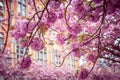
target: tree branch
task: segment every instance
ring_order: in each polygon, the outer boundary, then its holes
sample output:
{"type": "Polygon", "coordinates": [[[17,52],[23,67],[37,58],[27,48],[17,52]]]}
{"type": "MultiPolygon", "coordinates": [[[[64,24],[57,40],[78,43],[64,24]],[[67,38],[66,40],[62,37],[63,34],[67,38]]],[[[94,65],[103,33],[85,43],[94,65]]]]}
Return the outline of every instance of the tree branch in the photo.
{"type": "Polygon", "coordinates": [[[5,0],[6,5],[7,9],[8,19],[8,27],[6,32],[5,43],[3,48],[2,53],[3,54],[7,45],[8,40],[8,36],[10,28],[10,12],[8,4],[8,0],[5,0]]]}
{"type": "Polygon", "coordinates": [[[112,59],[108,57],[104,57],[100,56],[100,58],[107,59],[107,60],[111,60],[112,62],[116,62],[120,63],[120,61],[112,59]]]}

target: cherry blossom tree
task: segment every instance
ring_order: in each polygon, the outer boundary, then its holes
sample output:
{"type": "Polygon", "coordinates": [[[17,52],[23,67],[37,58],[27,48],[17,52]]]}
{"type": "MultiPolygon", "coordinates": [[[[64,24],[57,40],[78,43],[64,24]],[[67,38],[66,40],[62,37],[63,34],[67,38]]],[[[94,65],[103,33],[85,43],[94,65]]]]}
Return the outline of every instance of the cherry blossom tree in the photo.
{"type": "MultiPolygon", "coordinates": [[[[113,70],[119,71],[119,68],[115,68],[120,66],[120,36],[120,24],[119,20],[120,10],[120,0],[40,0],[39,3],[43,6],[39,11],[37,8],[35,0],[28,0],[28,4],[30,5],[33,10],[33,12],[30,17],[18,17],[17,21],[13,30],[10,31],[10,10],[8,4],[8,0],[5,0],[5,2],[7,10],[8,17],[6,20],[8,23],[8,25],[6,33],[6,37],[3,49],[1,51],[1,55],[5,53],[6,46],[8,41],[8,34],[11,33],[12,37],[19,43],[21,47],[25,48],[26,47],[30,47],[34,50],[37,51],[41,50],[45,47],[47,40],[51,40],[46,38],[45,36],[48,31],[48,34],[50,30],[54,31],[57,35],[56,38],[56,42],[61,46],[67,46],[67,47],[69,51],[64,57],[63,61],[61,65],[56,65],[57,67],[61,67],[65,60],[68,55],[72,54],[76,57],[81,58],[81,56],[85,57],[88,64],[90,64],[90,65],[89,69],[83,69],[79,70],[77,78],[80,79],[86,79],[91,77],[94,80],[109,80],[113,76],[116,78],[113,80],[119,80],[119,76],[115,76],[113,71],[110,72],[108,68],[105,73],[104,70],[99,71],[99,70],[94,71],[94,68],[96,65],[99,66],[99,61],[102,60],[104,65],[105,63],[107,68],[108,66],[113,68],[113,70]],[[93,73],[97,71],[98,75],[93,73]],[[105,76],[110,77],[107,79],[105,76]],[[93,75],[92,77],[89,75],[93,75]]],[[[17,64],[21,65],[21,68],[27,68],[31,67],[32,62],[30,58],[24,54],[22,60],[17,64]]],[[[44,74],[44,70],[43,73],[39,73],[44,75],[36,75],[36,73],[34,73],[35,76],[39,76],[38,78],[45,75],[50,76],[49,74],[44,74]]],[[[54,71],[50,71],[53,73],[50,73],[52,77],[56,77],[56,75],[54,75],[54,71]]],[[[0,22],[4,22],[4,20],[0,20],[0,22]]],[[[30,69],[34,69],[37,65],[32,68],[30,69]]],[[[59,70],[58,73],[60,72],[59,70]]],[[[49,73],[49,69],[48,72],[49,73]]]]}

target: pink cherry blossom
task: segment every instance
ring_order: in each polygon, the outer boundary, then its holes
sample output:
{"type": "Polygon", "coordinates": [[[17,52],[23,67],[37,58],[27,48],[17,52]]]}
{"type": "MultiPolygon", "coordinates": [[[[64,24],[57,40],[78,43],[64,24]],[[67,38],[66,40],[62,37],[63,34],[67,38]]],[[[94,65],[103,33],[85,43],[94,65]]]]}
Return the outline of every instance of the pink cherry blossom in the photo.
{"type": "Polygon", "coordinates": [[[17,29],[19,29],[19,30],[24,32],[28,32],[27,25],[28,21],[25,19],[19,19],[17,25],[17,29]]]}
{"type": "Polygon", "coordinates": [[[72,42],[70,45],[71,50],[74,56],[79,57],[84,54],[83,53],[83,52],[80,51],[80,42],[72,42]]]}
{"type": "Polygon", "coordinates": [[[20,46],[23,48],[27,47],[29,44],[29,40],[28,39],[24,39],[26,40],[22,40],[20,43],[20,46]]]}
{"type": "Polygon", "coordinates": [[[30,67],[30,66],[32,62],[30,57],[24,57],[24,59],[23,57],[19,63],[20,67],[20,68],[24,69],[30,67]]]}
{"type": "MultiPolygon", "coordinates": [[[[30,22],[28,28],[28,32],[33,32],[33,30],[34,30],[36,26],[34,25],[37,23],[33,22],[30,22]]],[[[24,27],[25,27],[25,26],[24,25],[24,27]]],[[[27,26],[26,25],[26,27],[27,27],[27,26]]]]}
{"type": "MultiPolygon", "coordinates": [[[[29,5],[26,4],[27,8],[28,6],[28,12],[31,12],[31,15],[27,14],[27,16],[22,16],[13,15],[13,17],[8,15],[11,15],[11,11],[10,6],[6,4],[7,3],[9,4],[10,2],[6,0],[4,6],[0,6],[0,31],[5,34],[4,35],[5,38],[0,38],[5,40],[2,42],[5,44],[6,48],[10,46],[10,49],[12,49],[11,44],[9,40],[11,39],[11,36],[9,36],[9,30],[13,30],[11,32],[12,36],[21,47],[29,47],[29,43],[31,48],[32,49],[36,51],[42,50],[46,46],[45,41],[49,41],[52,35],[51,35],[53,30],[54,31],[53,38],[57,40],[51,39],[58,42],[58,44],[62,45],[62,49],[61,52],[65,55],[69,53],[74,54],[70,56],[73,56],[78,58],[78,60],[82,56],[86,61],[85,60],[87,66],[81,66],[84,67],[88,67],[89,71],[86,69],[82,69],[78,65],[79,70],[78,74],[79,75],[74,77],[69,70],[65,70],[66,66],[63,67],[65,68],[58,68],[54,67],[50,68],[49,66],[42,66],[45,64],[40,64],[36,62],[37,64],[30,62],[33,61],[29,58],[31,57],[26,56],[21,59],[20,63],[14,66],[9,65],[8,61],[13,61],[13,59],[17,60],[13,56],[9,57],[8,53],[12,52],[14,50],[10,50],[7,52],[1,53],[2,49],[2,46],[0,49],[0,76],[3,76],[4,80],[15,80],[11,78],[14,77],[19,77],[20,76],[19,80],[24,80],[23,76],[27,76],[27,77],[31,76],[32,78],[29,80],[99,80],[120,80],[119,73],[120,75],[119,65],[120,67],[120,23],[119,25],[120,19],[120,0],[39,0],[40,3],[37,3],[36,0],[30,0],[26,0],[29,5]],[[93,64],[96,60],[97,56],[96,54],[100,54],[98,56],[97,63],[95,63],[95,66],[90,63],[92,62],[93,64]],[[94,68],[92,72],[88,75],[89,72],[91,68],[91,66],[94,68]],[[5,6],[4,10],[6,15],[4,16],[2,10],[5,6]],[[31,40],[32,41],[28,40],[29,36],[31,40]],[[35,1],[35,5],[34,6],[33,1],[35,1]],[[32,35],[32,39],[30,36],[32,35]],[[63,48],[67,48],[67,50],[65,49],[63,48]],[[55,37],[57,34],[56,39],[55,37]],[[29,11],[30,8],[31,11],[29,11]],[[34,9],[37,8],[36,10],[34,9]],[[13,27],[10,26],[15,26],[13,27]]],[[[2,0],[3,3],[5,0],[2,0]]],[[[12,10],[14,10],[14,5],[13,8],[12,10]]]]}
{"type": "Polygon", "coordinates": [[[42,50],[45,46],[43,42],[40,38],[33,38],[33,39],[30,45],[32,49],[37,51],[42,50]]]}
{"type": "Polygon", "coordinates": [[[50,7],[53,9],[58,9],[60,7],[61,3],[61,1],[59,0],[52,0],[50,3],[50,7]]]}
{"type": "Polygon", "coordinates": [[[88,70],[84,69],[79,73],[79,79],[84,79],[88,77],[88,70]]]}
{"type": "Polygon", "coordinates": [[[66,38],[64,34],[57,34],[56,39],[57,37],[57,42],[61,45],[63,45],[65,42],[65,38],[66,38]]]}
{"type": "Polygon", "coordinates": [[[68,27],[67,28],[68,32],[71,34],[75,35],[79,34],[82,30],[81,25],[77,24],[72,25],[74,26],[68,27]]]}
{"type": "Polygon", "coordinates": [[[55,22],[57,19],[57,14],[55,12],[51,11],[50,11],[48,16],[47,17],[47,22],[50,23],[55,23],[55,22]]]}
{"type": "Polygon", "coordinates": [[[15,29],[17,30],[13,30],[11,33],[12,37],[14,37],[15,40],[18,41],[25,37],[26,36],[26,32],[19,30],[21,29],[15,29]]]}
{"type": "Polygon", "coordinates": [[[97,57],[95,53],[94,54],[92,53],[87,55],[87,60],[93,62],[94,63],[96,59],[96,57],[97,57]]]}

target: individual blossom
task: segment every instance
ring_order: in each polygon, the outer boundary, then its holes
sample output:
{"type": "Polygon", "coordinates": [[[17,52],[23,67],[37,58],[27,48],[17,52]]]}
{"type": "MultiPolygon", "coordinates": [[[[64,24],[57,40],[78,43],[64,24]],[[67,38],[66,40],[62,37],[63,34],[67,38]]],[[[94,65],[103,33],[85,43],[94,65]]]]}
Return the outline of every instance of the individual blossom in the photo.
{"type": "Polygon", "coordinates": [[[28,5],[33,6],[33,1],[32,0],[28,0],[28,5]]]}
{"type": "Polygon", "coordinates": [[[95,10],[90,13],[91,14],[87,16],[89,16],[88,20],[94,22],[95,22],[99,21],[100,15],[102,11],[102,9],[100,8],[96,8],[95,10]]]}
{"type": "Polygon", "coordinates": [[[31,44],[30,45],[32,49],[37,51],[42,50],[45,46],[42,40],[40,39],[42,38],[33,38],[31,44]]]}
{"type": "Polygon", "coordinates": [[[75,35],[79,34],[82,30],[81,25],[77,24],[73,24],[73,26],[69,27],[67,27],[68,32],[73,35],[75,35]]]}
{"type": "Polygon", "coordinates": [[[27,33],[28,32],[32,32],[35,28],[35,24],[37,23],[33,22],[28,22],[28,20],[26,19],[20,19],[17,24],[17,30],[19,27],[20,30],[27,33]],[[28,25],[28,23],[29,23],[29,24],[28,25]]]}
{"type": "Polygon", "coordinates": [[[19,19],[17,25],[16,29],[12,30],[11,32],[12,38],[13,36],[15,40],[18,41],[26,37],[26,35],[28,31],[27,25],[28,21],[25,19],[19,19]]]}
{"type": "Polygon", "coordinates": [[[100,15],[99,17],[100,12],[97,11],[101,11],[96,9],[95,11],[92,11],[92,13],[90,13],[88,20],[92,22],[96,22],[99,21],[100,15]]]}
{"type": "Polygon", "coordinates": [[[79,57],[84,54],[80,51],[80,43],[78,42],[72,42],[70,45],[70,47],[74,56],[77,57],[79,57]]]}
{"type": "Polygon", "coordinates": [[[49,5],[51,5],[49,6],[53,9],[58,9],[60,7],[61,3],[61,1],[59,0],[52,0],[49,5]]]}
{"type": "Polygon", "coordinates": [[[28,25],[28,20],[24,19],[19,19],[17,25],[17,29],[19,29],[19,30],[24,32],[28,32],[27,23],[28,25]]]}
{"type": "Polygon", "coordinates": [[[64,13],[62,9],[61,9],[57,12],[58,18],[58,19],[62,19],[64,17],[64,13]]]}
{"type": "Polygon", "coordinates": [[[82,6],[83,2],[79,0],[73,0],[72,4],[74,9],[74,11],[78,12],[76,13],[81,13],[84,9],[82,6]]]}
{"type": "Polygon", "coordinates": [[[47,17],[47,22],[50,23],[55,23],[55,22],[57,19],[57,14],[55,12],[51,11],[50,11],[47,17]]]}
{"type": "Polygon", "coordinates": [[[20,46],[20,47],[24,48],[28,46],[29,44],[29,40],[27,39],[23,39],[22,41],[21,39],[20,46]]]}
{"type": "Polygon", "coordinates": [[[59,12],[58,14],[58,18],[61,19],[65,16],[64,15],[63,12],[59,12]]]}
{"type": "MultiPolygon", "coordinates": [[[[34,30],[36,26],[34,25],[37,23],[33,22],[30,22],[28,26],[28,32],[33,32],[33,30],[34,30]]],[[[26,27],[27,27],[27,26],[26,25],[26,27]]]]}
{"type": "Polygon", "coordinates": [[[19,63],[21,69],[24,69],[30,67],[30,66],[32,62],[31,58],[28,56],[27,57],[23,57],[19,63]]]}
{"type": "Polygon", "coordinates": [[[74,48],[73,53],[75,57],[80,57],[81,55],[79,48],[75,49],[74,48]]]}
{"type": "Polygon", "coordinates": [[[93,62],[94,63],[96,59],[97,55],[96,57],[96,54],[92,53],[87,55],[87,60],[93,62]]]}
{"type": "Polygon", "coordinates": [[[79,73],[78,77],[79,79],[83,79],[87,78],[89,73],[88,70],[84,69],[79,73]]]}
{"type": "Polygon", "coordinates": [[[109,29],[110,25],[108,24],[106,24],[102,26],[102,29],[105,30],[109,29]]]}
{"type": "Polygon", "coordinates": [[[94,17],[92,16],[87,19],[92,22],[97,22],[99,19],[99,17],[94,17]]]}
{"type": "Polygon", "coordinates": [[[25,37],[26,36],[26,32],[20,30],[20,29],[16,29],[11,32],[12,38],[13,36],[15,40],[18,41],[25,37]]]}
{"type": "Polygon", "coordinates": [[[63,34],[57,34],[56,39],[57,37],[57,42],[61,45],[63,45],[65,42],[65,35],[63,34]]]}

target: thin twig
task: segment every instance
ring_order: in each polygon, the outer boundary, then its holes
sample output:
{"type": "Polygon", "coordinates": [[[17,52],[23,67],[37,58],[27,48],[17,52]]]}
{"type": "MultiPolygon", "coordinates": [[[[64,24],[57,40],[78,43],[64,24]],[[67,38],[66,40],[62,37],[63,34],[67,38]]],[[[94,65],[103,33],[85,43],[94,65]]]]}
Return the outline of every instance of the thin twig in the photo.
{"type": "MultiPolygon", "coordinates": [[[[41,20],[46,8],[47,8],[48,4],[49,4],[50,0],[48,0],[48,1],[42,13],[41,14],[40,18],[39,19],[39,20],[35,26],[37,26],[41,20]]],[[[30,45],[33,38],[37,32],[40,28],[40,26],[39,26],[31,37],[30,42],[29,40],[29,44],[28,47],[30,45]]]]}
{"type": "MultiPolygon", "coordinates": [[[[37,12],[37,8],[36,5],[35,0],[33,0],[33,4],[35,9],[35,12],[37,12]]],[[[37,13],[37,17],[40,18],[38,14],[37,13]]]]}
{"type": "Polygon", "coordinates": [[[86,40],[88,40],[93,37],[97,34],[101,27],[104,22],[104,21],[106,14],[106,1],[104,0],[103,5],[103,13],[100,25],[99,26],[95,32],[90,36],[91,37],[86,40]]]}
{"type": "Polygon", "coordinates": [[[68,4],[65,9],[65,14],[64,12],[65,16],[65,20],[68,27],[70,27],[70,26],[67,20],[67,14],[66,16],[67,10],[67,9],[71,3],[73,1],[71,0],[70,0],[68,4]]]}
{"type": "Polygon", "coordinates": [[[39,11],[35,13],[32,17],[33,18],[30,18],[28,23],[27,26],[28,27],[30,23],[35,16],[36,15],[41,12],[43,11],[39,11]]]}
{"type": "Polygon", "coordinates": [[[7,45],[8,39],[9,34],[8,36],[10,28],[10,13],[8,4],[8,0],[5,0],[6,5],[7,9],[8,17],[8,26],[5,39],[5,43],[3,48],[2,53],[3,54],[7,45]]]}
{"type": "MultiPolygon", "coordinates": [[[[39,27],[38,25],[41,20],[46,9],[50,1],[51,0],[48,0],[48,1],[45,7],[42,12],[40,18],[39,16],[39,21],[37,22],[35,26],[38,26],[38,27],[34,33],[31,33],[29,42],[27,46],[27,49],[29,47],[31,43],[33,38],[37,32],[40,28],[40,25],[39,27]],[[32,34],[33,34],[33,35],[32,36],[32,34]]],[[[25,53],[24,52],[23,57],[25,57],[25,53]]]]}
{"type": "Polygon", "coordinates": [[[60,67],[64,64],[66,57],[70,55],[75,49],[71,51],[66,55],[65,56],[63,59],[62,63],[59,65],[57,65],[55,64],[56,67],[60,67]]]}
{"type": "Polygon", "coordinates": [[[96,30],[96,34],[99,30],[98,37],[98,51],[97,49],[98,53],[98,54],[92,68],[91,69],[88,74],[89,75],[92,71],[94,68],[96,64],[97,60],[99,57],[101,53],[100,48],[101,43],[100,38],[101,40],[100,36],[101,32],[101,27],[104,22],[105,17],[106,13],[106,0],[104,0],[103,5],[103,14],[101,23],[97,31],[96,30]]]}

